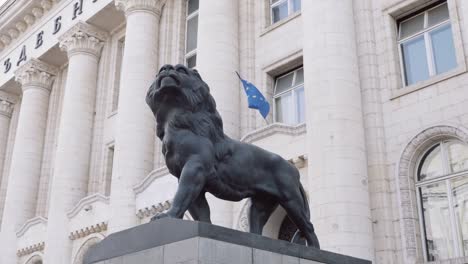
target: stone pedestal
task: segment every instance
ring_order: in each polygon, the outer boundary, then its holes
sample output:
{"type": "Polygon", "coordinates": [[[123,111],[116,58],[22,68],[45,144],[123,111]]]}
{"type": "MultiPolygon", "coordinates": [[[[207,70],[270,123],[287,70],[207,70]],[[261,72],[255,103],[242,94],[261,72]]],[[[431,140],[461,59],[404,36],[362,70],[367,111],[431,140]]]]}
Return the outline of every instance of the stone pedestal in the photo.
{"type": "Polygon", "coordinates": [[[289,243],[285,241],[275,240],[261,236],[204,223],[174,219],[163,219],[158,221],[142,225],[116,233],[112,234],[101,242],[90,249],[84,259],[84,264],[120,264],[124,263],[141,264],[151,263],[164,264],[186,263],[209,264],[310,264],[320,263],[353,264],[369,264],[369,261],[346,256],[289,243]]]}

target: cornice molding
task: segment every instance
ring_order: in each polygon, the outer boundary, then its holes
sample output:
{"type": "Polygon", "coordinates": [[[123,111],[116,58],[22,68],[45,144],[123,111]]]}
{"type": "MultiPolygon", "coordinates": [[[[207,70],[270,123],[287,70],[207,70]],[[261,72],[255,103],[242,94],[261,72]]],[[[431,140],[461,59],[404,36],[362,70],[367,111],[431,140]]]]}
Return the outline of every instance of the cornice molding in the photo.
{"type": "Polygon", "coordinates": [[[144,207],[146,208],[139,209],[136,215],[139,219],[142,219],[146,217],[151,217],[159,213],[161,213],[166,211],[172,206],[172,202],[171,200],[167,200],[161,203],[155,204],[154,204],[149,207],[144,207]]]}
{"type": "Polygon", "coordinates": [[[43,88],[50,91],[52,83],[54,79],[58,72],[58,69],[55,67],[33,58],[21,66],[15,71],[15,75],[16,81],[22,85],[23,92],[28,88],[32,87],[36,87],[43,88]]]}
{"type": "Polygon", "coordinates": [[[93,203],[98,202],[102,202],[106,204],[109,204],[109,197],[103,195],[99,193],[95,193],[95,194],[85,197],[80,200],[75,207],[70,210],[67,214],[68,218],[71,219],[76,216],[79,212],[87,207],[91,206],[93,203]]]}
{"type": "Polygon", "coordinates": [[[138,194],[143,192],[151,183],[157,179],[171,174],[170,173],[167,168],[168,167],[164,166],[154,170],[147,176],[138,184],[133,187],[134,194],[138,194]]]}
{"type": "Polygon", "coordinates": [[[102,222],[82,228],[81,229],[70,232],[69,238],[70,240],[74,240],[85,237],[89,236],[90,234],[99,233],[107,230],[108,224],[107,222],[102,222]]]}
{"type": "Polygon", "coordinates": [[[266,126],[251,132],[245,135],[241,140],[242,142],[251,143],[259,140],[274,134],[283,134],[287,135],[296,136],[301,135],[306,133],[306,124],[304,123],[294,126],[289,125],[281,123],[273,123],[273,124],[266,126]]]}
{"type": "Polygon", "coordinates": [[[63,50],[67,52],[69,58],[76,54],[83,53],[90,54],[98,58],[104,44],[108,37],[108,34],[104,31],[96,27],[82,21],[80,21],[72,27],[59,37],[59,47],[63,50]]]}
{"type": "Polygon", "coordinates": [[[33,226],[43,224],[43,225],[47,225],[47,219],[43,217],[39,216],[27,220],[16,232],[17,237],[21,237],[22,236],[33,226]]]}
{"type": "Polygon", "coordinates": [[[16,39],[20,38],[30,28],[41,20],[41,18],[46,16],[46,14],[61,0],[39,0],[35,1],[21,0],[9,0],[0,7],[0,53],[4,50],[16,39]],[[22,16],[18,16],[18,14],[25,14],[22,16]]]}
{"type": "Polygon", "coordinates": [[[40,251],[44,251],[45,246],[45,242],[40,242],[24,248],[17,250],[17,256],[20,257],[28,255],[32,253],[40,251]]]}
{"type": "Polygon", "coordinates": [[[139,11],[143,11],[152,13],[159,17],[160,17],[162,9],[166,2],[166,0],[115,0],[115,4],[117,8],[118,9],[124,11],[126,16],[129,16],[131,13],[139,11]]]}

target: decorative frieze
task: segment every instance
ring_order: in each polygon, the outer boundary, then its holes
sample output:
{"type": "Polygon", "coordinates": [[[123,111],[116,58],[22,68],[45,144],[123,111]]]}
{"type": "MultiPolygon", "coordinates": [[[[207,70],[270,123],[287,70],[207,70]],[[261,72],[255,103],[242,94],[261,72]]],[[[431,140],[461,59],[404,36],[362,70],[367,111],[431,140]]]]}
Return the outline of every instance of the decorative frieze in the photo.
{"type": "Polygon", "coordinates": [[[68,56],[70,57],[78,53],[86,53],[91,54],[98,57],[105,41],[109,35],[107,33],[95,27],[84,22],[80,21],[75,25],[67,31],[59,38],[60,44],[61,49],[68,52],[68,56]]]}
{"type": "Polygon", "coordinates": [[[116,0],[115,3],[118,9],[124,11],[126,16],[127,16],[131,13],[137,11],[144,11],[151,12],[159,16],[161,13],[162,8],[166,2],[166,0],[116,0]]]}
{"type": "Polygon", "coordinates": [[[42,0],[41,3],[41,7],[45,10],[47,11],[51,9],[52,7],[52,2],[49,0],[42,0]]]}
{"type": "Polygon", "coordinates": [[[32,15],[31,14],[27,14],[26,16],[25,14],[24,21],[28,24],[26,25],[31,26],[35,21],[35,17],[32,15]]]}
{"type": "MultiPolygon", "coordinates": [[[[47,0],[40,1],[40,6],[33,5],[25,9],[26,14],[23,18],[18,17],[18,20],[12,22],[9,27],[13,26],[15,27],[10,29],[4,28],[0,30],[6,35],[10,35],[12,37],[9,39],[4,39],[0,38],[1,43],[2,41],[3,49],[11,43],[11,39],[15,39],[17,38],[36,22],[40,20],[44,16],[46,12],[52,9],[53,5],[60,1],[54,0],[55,1],[47,0]]],[[[0,46],[0,51],[2,48],[0,46]]]]}
{"type": "Polygon", "coordinates": [[[12,39],[16,39],[19,35],[19,31],[16,29],[12,28],[8,30],[8,33],[11,38],[12,39]]]}
{"type": "Polygon", "coordinates": [[[35,252],[42,251],[40,252],[44,251],[45,246],[45,242],[41,242],[36,244],[17,250],[17,256],[20,257],[25,256],[31,254],[35,252]]]}
{"type": "Polygon", "coordinates": [[[157,205],[153,205],[149,207],[146,207],[142,209],[139,209],[136,215],[137,215],[138,218],[142,219],[146,217],[151,217],[159,213],[161,213],[167,211],[171,206],[173,201],[167,200],[166,201],[162,203],[158,203],[157,205]]]}
{"type": "Polygon", "coordinates": [[[95,233],[99,233],[107,230],[107,222],[102,222],[87,227],[76,230],[70,233],[69,238],[70,240],[74,240],[88,236],[91,234],[95,233]]]}
{"type": "Polygon", "coordinates": [[[51,89],[51,85],[58,70],[54,67],[36,59],[31,59],[15,71],[15,75],[16,81],[22,85],[23,91],[30,87],[40,87],[49,90],[51,89]]]}
{"type": "Polygon", "coordinates": [[[42,17],[44,13],[42,8],[36,7],[32,9],[32,12],[34,16],[38,19],[42,17]]]}
{"type": "Polygon", "coordinates": [[[20,32],[21,32],[21,33],[25,31],[27,27],[27,24],[26,23],[22,21],[18,21],[15,25],[16,29],[20,32]]]}
{"type": "Polygon", "coordinates": [[[6,46],[10,44],[11,42],[11,37],[5,34],[4,34],[0,36],[0,41],[6,46]]]}

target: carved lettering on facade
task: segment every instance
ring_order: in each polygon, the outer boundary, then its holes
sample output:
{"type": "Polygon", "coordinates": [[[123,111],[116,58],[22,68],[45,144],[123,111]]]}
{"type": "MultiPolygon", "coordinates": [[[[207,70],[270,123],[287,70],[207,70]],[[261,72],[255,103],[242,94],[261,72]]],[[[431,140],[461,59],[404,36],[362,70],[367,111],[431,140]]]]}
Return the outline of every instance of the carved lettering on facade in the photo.
{"type": "Polygon", "coordinates": [[[42,46],[43,42],[43,39],[44,31],[42,31],[37,34],[36,43],[35,49],[40,48],[38,47],[42,46]]]}
{"type": "MultiPolygon", "coordinates": [[[[6,58],[3,62],[4,69],[3,74],[9,73],[14,66],[20,66],[21,63],[27,61],[28,57],[27,56],[27,46],[23,45],[21,48],[20,55],[15,65],[12,62],[11,58],[6,58]]],[[[74,20],[83,13],[84,4],[84,0],[77,0],[72,6],[72,20],[74,20]]],[[[35,45],[35,49],[40,48],[44,43],[47,38],[47,33],[46,35],[47,30],[41,30],[36,34],[35,45]]],[[[63,19],[62,14],[53,19],[53,29],[52,34],[55,35],[61,31],[63,19]]],[[[93,0],[90,2],[94,3],[98,2],[98,0],[93,0]]],[[[32,24],[33,20],[32,22],[27,24],[32,24]]]]}
{"type": "Polygon", "coordinates": [[[72,20],[74,20],[78,17],[77,16],[82,14],[83,10],[83,0],[80,0],[74,4],[73,7],[73,15],[72,20]]]}
{"type": "Polygon", "coordinates": [[[27,60],[26,50],[26,46],[24,45],[23,45],[20,55],[19,59],[17,63],[17,66],[19,66],[21,62],[23,62],[27,60]]]}
{"type": "Polygon", "coordinates": [[[5,60],[4,63],[5,69],[4,73],[8,73],[10,70],[12,65],[11,64],[10,58],[9,58],[5,60]]]}
{"type": "Polygon", "coordinates": [[[61,25],[62,16],[60,16],[56,18],[55,21],[54,25],[54,29],[53,33],[54,35],[60,31],[61,27],[62,23],[61,25]]]}

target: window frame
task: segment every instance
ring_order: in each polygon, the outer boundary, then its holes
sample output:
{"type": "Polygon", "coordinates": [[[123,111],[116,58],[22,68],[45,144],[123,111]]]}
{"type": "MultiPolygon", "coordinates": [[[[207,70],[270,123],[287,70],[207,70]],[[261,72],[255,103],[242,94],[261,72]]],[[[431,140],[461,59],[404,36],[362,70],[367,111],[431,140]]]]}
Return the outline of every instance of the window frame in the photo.
{"type": "Polygon", "coordinates": [[[456,66],[452,69],[442,73],[437,74],[432,43],[431,33],[437,29],[442,28],[448,25],[451,27],[452,39],[455,48],[455,40],[450,13],[450,9],[447,1],[441,1],[433,4],[404,18],[397,21],[397,39],[398,53],[400,64],[401,80],[403,84],[403,88],[412,86],[420,82],[423,82],[431,79],[437,76],[451,72],[457,69],[459,65],[457,55],[455,50],[456,66]],[[407,83],[407,77],[405,69],[405,63],[402,45],[421,36],[423,36],[426,50],[426,63],[428,67],[429,78],[410,84],[407,83]],[[403,23],[416,17],[419,15],[424,15],[424,20],[423,29],[417,32],[403,38],[401,38],[401,27],[403,23]],[[439,7],[446,4],[449,14],[448,18],[443,21],[428,27],[428,20],[430,11],[439,7]]]}
{"type": "MultiPolygon", "coordinates": [[[[189,1],[191,0],[187,0],[186,3],[186,10],[185,29],[184,58],[184,65],[188,67],[188,60],[193,57],[197,55],[198,43],[195,49],[189,52],[187,52],[187,47],[188,47],[187,43],[188,37],[188,24],[189,20],[195,17],[199,17],[199,8],[195,11],[189,14],[189,1]]],[[[198,31],[197,33],[197,43],[198,41],[198,31]]],[[[198,21],[197,23],[197,32],[198,30],[198,21]]],[[[196,64],[195,63],[195,67],[192,68],[196,68],[196,64]]]]}
{"type": "MultiPolygon", "coordinates": [[[[415,168],[415,183],[417,203],[419,216],[420,234],[423,251],[424,260],[429,262],[429,252],[427,247],[426,228],[421,196],[421,188],[436,183],[443,183],[446,185],[446,189],[449,211],[451,230],[450,238],[454,240],[454,258],[465,257],[464,254],[463,242],[458,234],[460,233],[456,218],[454,202],[453,200],[451,180],[460,177],[468,177],[468,169],[461,171],[451,173],[449,167],[449,159],[447,149],[447,145],[451,142],[457,142],[467,147],[468,145],[464,141],[450,139],[452,140],[443,140],[431,145],[417,161],[415,168]],[[425,159],[437,146],[440,146],[440,150],[442,161],[443,174],[442,175],[424,180],[419,180],[420,169],[423,164],[425,159]]],[[[446,259],[438,259],[437,261],[441,261],[446,259]]]]}
{"type": "MultiPolygon", "coordinates": [[[[279,0],[275,3],[273,3],[273,0],[269,0],[270,19],[270,25],[272,25],[280,22],[286,19],[293,14],[297,12],[301,12],[302,6],[302,2],[301,5],[301,9],[295,12],[293,8],[293,1],[295,0],[279,0]],[[285,3],[286,2],[287,3],[288,13],[286,17],[275,22],[274,21],[273,8],[285,3]]],[[[299,0],[301,1],[303,0],[299,0]]]]}
{"type": "Polygon", "coordinates": [[[297,93],[295,90],[300,89],[301,85],[304,90],[304,98],[305,96],[305,89],[304,82],[303,80],[302,84],[294,85],[295,82],[297,77],[297,72],[302,69],[303,71],[304,66],[300,66],[285,73],[277,76],[274,80],[273,95],[273,119],[275,123],[283,123],[289,125],[293,125],[295,126],[300,125],[306,122],[306,119],[302,122],[297,121],[299,117],[297,103],[296,105],[297,99],[297,93]],[[290,124],[282,122],[278,122],[277,119],[277,112],[276,99],[284,95],[290,92],[291,92],[291,97],[294,104],[294,112],[293,116],[294,122],[293,124],[290,124]],[[278,94],[276,94],[277,85],[278,83],[278,79],[279,79],[293,72],[292,86],[286,90],[278,94]]]}
{"type": "Polygon", "coordinates": [[[125,29],[122,25],[115,33],[112,37],[111,42],[111,51],[112,55],[110,61],[110,70],[109,74],[110,78],[110,87],[107,92],[106,99],[105,115],[108,120],[118,113],[119,107],[118,103],[120,95],[121,81],[123,66],[123,62],[125,50],[125,29]],[[117,70],[120,66],[119,73],[117,70]],[[117,98],[114,97],[118,94],[117,98]]]}

